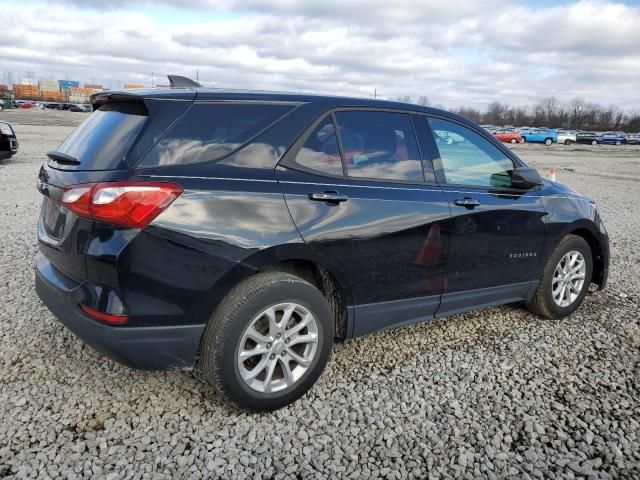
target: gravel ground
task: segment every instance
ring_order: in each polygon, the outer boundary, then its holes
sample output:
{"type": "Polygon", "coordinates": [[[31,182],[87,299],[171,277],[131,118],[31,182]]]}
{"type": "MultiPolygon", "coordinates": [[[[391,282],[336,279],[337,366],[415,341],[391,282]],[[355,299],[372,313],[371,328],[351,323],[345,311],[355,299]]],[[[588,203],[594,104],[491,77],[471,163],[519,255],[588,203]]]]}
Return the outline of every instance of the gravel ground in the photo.
{"type": "Polygon", "coordinates": [[[638,211],[640,188],[640,151],[636,148],[516,146],[519,155],[542,171],[557,166],[560,179],[597,200],[612,239],[613,261],[608,289],[588,296],[580,311],[563,321],[542,320],[514,306],[494,308],[362,338],[337,346],[323,376],[309,394],[293,405],[271,414],[254,415],[231,410],[188,372],[139,372],[122,367],[92,351],[57,322],[34,294],[32,262],[36,249],[35,228],[40,202],[35,187],[36,171],[46,152],[66,136],[74,125],[83,114],[36,112],[2,112],[0,118],[14,122],[22,149],[12,161],[0,163],[0,462],[0,477],[115,478],[446,478],[640,478],[640,317],[640,217],[638,211]]]}

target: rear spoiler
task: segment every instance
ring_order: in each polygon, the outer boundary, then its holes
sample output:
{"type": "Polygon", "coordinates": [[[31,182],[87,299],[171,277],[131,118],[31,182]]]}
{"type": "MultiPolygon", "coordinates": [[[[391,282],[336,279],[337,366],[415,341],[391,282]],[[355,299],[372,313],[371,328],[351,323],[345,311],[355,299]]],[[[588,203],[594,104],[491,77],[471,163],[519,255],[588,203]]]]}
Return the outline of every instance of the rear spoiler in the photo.
{"type": "Polygon", "coordinates": [[[167,98],[178,98],[173,95],[177,95],[181,98],[187,100],[195,98],[195,93],[192,88],[202,88],[202,85],[187,77],[175,75],[168,75],[171,89],[185,89],[180,93],[170,93],[165,96],[169,91],[155,88],[149,89],[113,90],[115,91],[95,92],[89,97],[94,110],[107,103],[118,102],[143,102],[146,97],[161,95],[167,98]]]}

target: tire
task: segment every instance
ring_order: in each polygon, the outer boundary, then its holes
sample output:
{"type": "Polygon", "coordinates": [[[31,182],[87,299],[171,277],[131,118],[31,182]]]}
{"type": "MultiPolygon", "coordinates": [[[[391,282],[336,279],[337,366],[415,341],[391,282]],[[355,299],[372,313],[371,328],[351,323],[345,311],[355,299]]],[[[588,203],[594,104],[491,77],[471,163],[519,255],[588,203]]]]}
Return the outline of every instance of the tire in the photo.
{"type": "Polygon", "coordinates": [[[511,138],[510,142],[511,144],[515,144],[517,143],[517,139],[515,138],[511,138]]]}
{"type": "Polygon", "coordinates": [[[616,146],[620,146],[622,143],[621,141],[616,141],[615,144],[616,146]]]}
{"type": "Polygon", "coordinates": [[[549,146],[553,143],[552,139],[548,138],[546,140],[545,138],[544,144],[547,146],[549,146]]]}
{"type": "Polygon", "coordinates": [[[599,143],[595,140],[592,140],[591,143],[592,146],[595,146],[599,143]]]}
{"type": "MultiPolygon", "coordinates": [[[[248,278],[233,288],[216,309],[203,335],[197,369],[201,376],[228,402],[242,409],[253,411],[271,411],[284,407],[304,395],[320,376],[329,358],[332,349],[334,333],[334,324],[330,307],[324,296],[315,286],[296,276],[281,272],[263,272],[248,278]],[[279,309],[286,305],[297,305],[291,321],[301,323],[306,311],[312,315],[315,330],[308,327],[301,328],[302,336],[316,335],[315,350],[312,343],[300,343],[288,347],[283,343],[291,331],[285,325],[277,339],[267,331],[268,317],[260,314],[272,308],[279,309]],[[260,348],[269,353],[254,355],[240,362],[239,355],[241,346],[244,350],[260,348]],[[261,344],[247,336],[251,324],[265,339],[274,342],[261,344]],[[308,366],[296,363],[290,352],[297,349],[294,353],[305,356],[312,351],[308,366]],[[284,358],[291,371],[300,376],[293,380],[291,385],[286,385],[284,362],[280,357],[284,358]],[[251,385],[241,377],[241,368],[247,375],[262,365],[251,385]],[[270,364],[277,364],[271,371],[271,393],[266,385],[270,364]],[[259,384],[265,388],[258,390],[259,384]]],[[[284,318],[276,314],[275,318],[284,318]]]]}
{"type": "Polygon", "coordinates": [[[573,313],[581,304],[590,286],[593,270],[593,264],[592,253],[589,244],[581,237],[569,234],[560,242],[550,257],[545,267],[542,278],[531,301],[526,305],[529,310],[543,317],[551,319],[557,319],[565,317],[573,313]],[[583,283],[575,299],[565,306],[559,305],[554,298],[553,292],[554,278],[557,268],[565,256],[571,252],[579,252],[584,260],[584,276],[583,283]]]}
{"type": "Polygon", "coordinates": [[[572,141],[569,139],[565,139],[564,144],[564,145],[568,146],[571,145],[572,141]]]}

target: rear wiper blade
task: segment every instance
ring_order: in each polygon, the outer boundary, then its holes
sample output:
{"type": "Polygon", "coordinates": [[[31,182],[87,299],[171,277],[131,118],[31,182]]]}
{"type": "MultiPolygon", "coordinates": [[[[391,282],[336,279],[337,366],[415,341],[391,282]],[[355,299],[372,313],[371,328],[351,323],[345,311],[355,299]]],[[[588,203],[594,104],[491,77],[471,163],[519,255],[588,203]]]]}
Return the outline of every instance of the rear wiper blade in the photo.
{"type": "Polygon", "coordinates": [[[79,165],[82,163],[78,159],[62,152],[57,151],[53,150],[47,153],[47,157],[56,162],[61,164],[70,165],[79,165]]]}

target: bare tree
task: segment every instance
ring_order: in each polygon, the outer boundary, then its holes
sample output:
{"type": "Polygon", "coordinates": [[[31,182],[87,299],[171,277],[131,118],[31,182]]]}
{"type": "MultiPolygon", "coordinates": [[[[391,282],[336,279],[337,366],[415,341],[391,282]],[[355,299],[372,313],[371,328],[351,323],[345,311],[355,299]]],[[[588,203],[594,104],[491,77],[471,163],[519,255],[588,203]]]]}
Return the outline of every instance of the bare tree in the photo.
{"type": "Polygon", "coordinates": [[[14,82],[14,75],[12,71],[7,70],[3,73],[2,78],[2,83],[6,85],[10,88],[11,88],[14,82]]]}

